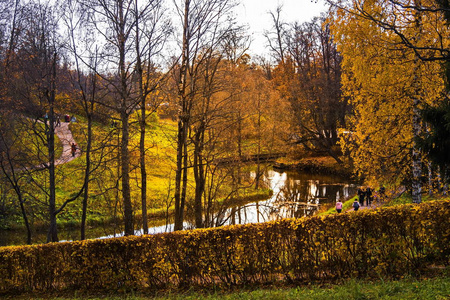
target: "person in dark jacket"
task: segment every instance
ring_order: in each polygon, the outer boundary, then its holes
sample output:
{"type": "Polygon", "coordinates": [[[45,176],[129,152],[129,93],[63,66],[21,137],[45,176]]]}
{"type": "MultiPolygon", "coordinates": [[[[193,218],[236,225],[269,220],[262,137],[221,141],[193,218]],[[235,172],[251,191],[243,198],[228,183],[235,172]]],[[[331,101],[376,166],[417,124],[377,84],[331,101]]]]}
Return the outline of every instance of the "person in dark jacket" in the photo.
{"type": "Polygon", "coordinates": [[[76,147],[75,143],[72,143],[71,147],[71,151],[72,157],[75,157],[76,151],[76,147]]]}
{"type": "Polygon", "coordinates": [[[360,204],[356,198],[354,202],[353,202],[352,206],[354,210],[354,211],[358,211],[360,207],[360,204]]]}
{"type": "Polygon", "coordinates": [[[366,194],[366,193],[363,189],[362,187],[359,187],[357,191],[358,199],[359,197],[359,202],[360,206],[363,206],[364,205],[364,201],[366,194]]]}
{"type": "Polygon", "coordinates": [[[370,206],[373,200],[373,192],[371,188],[369,187],[367,187],[366,190],[366,198],[367,206],[370,206]]]}

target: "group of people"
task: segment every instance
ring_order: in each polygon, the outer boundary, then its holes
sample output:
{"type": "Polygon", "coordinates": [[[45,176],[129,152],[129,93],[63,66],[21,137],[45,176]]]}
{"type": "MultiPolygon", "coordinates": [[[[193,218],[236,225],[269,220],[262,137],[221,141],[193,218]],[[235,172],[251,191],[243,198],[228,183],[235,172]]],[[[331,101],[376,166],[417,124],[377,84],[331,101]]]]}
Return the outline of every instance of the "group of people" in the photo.
{"type": "Polygon", "coordinates": [[[360,206],[364,206],[364,200],[366,201],[366,205],[369,206],[372,204],[374,198],[373,197],[373,192],[372,188],[368,187],[359,187],[357,191],[358,199],[360,206]]]}
{"type": "MultiPolygon", "coordinates": [[[[67,123],[72,122],[76,122],[76,118],[77,117],[73,116],[72,117],[66,114],[64,116],[64,121],[67,123]]],[[[71,146],[71,153],[72,157],[75,157],[78,146],[74,143],[72,143],[71,146]]],[[[55,117],[55,126],[57,127],[61,125],[61,118],[59,114],[56,114],[55,117]]],[[[49,119],[48,113],[47,112],[44,116],[44,119],[46,123],[49,119]]]]}
{"type": "MultiPolygon", "coordinates": [[[[74,116],[70,117],[71,116],[67,115],[68,114],[64,115],[64,121],[67,123],[72,122],[76,122],[76,117],[74,116]]],[[[58,114],[56,114],[54,118],[54,123],[56,127],[60,126],[61,124],[61,116],[58,114]]],[[[44,116],[44,120],[46,124],[49,119],[49,116],[47,112],[44,116]]]]}
{"type": "MultiPolygon", "coordinates": [[[[364,206],[365,203],[367,207],[368,206],[371,206],[375,198],[382,202],[385,197],[385,190],[384,186],[381,186],[379,190],[376,192],[370,187],[364,187],[360,186],[357,191],[357,194],[358,198],[353,202],[352,206],[354,210],[355,211],[359,210],[360,207],[364,206]]],[[[343,204],[341,200],[338,200],[335,207],[337,212],[340,213],[342,212],[343,204]]]]}

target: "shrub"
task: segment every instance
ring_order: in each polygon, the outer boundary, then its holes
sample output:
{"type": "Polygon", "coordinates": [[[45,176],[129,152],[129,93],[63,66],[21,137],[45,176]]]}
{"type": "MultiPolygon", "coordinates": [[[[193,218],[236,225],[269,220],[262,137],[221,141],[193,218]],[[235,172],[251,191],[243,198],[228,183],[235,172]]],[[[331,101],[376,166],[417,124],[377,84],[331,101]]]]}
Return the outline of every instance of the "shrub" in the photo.
{"type": "Polygon", "coordinates": [[[188,286],[235,285],[257,283],[267,283],[282,279],[294,282],[309,280],[328,280],[353,277],[397,277],[418,272],[430,264],[448,264],[450,255],[450,201],[435,201],[417,205],[407,205],[346,213],[297,219],[287,219],[266,223],[228,226],[220,228],[193,230],[151,235],[26,246],[0,248],[0,293],[71,289],[86,290],[94,289],[111,290],[178,288],[188,286]]]}

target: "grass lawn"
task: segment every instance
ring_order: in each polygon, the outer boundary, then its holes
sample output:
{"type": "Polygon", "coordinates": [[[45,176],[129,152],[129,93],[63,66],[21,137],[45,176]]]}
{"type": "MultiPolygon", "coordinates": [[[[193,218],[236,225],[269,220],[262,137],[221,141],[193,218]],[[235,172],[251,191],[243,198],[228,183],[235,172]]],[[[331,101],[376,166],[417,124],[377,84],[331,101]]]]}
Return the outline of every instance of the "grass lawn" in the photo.
{"type": "Polygon", "coordinates": [[[376,281],[376,282],[353,280],[345,281],[340,284],[313,285],[297,287],[277,287],[253,289],[239,289],[233,292],[217,291],[204,292],[198,291],[190,291],[182,293],[168,292],[155,295],[147,295],[130,293],[126,294],[108,294],[91,296],[85,295],[62,296],[40,295],[9,296],[5,299],[99,299],[119,299],[140,300],[149,299],[168,300],[221,299],[227,300],[238,299],[244,300],[257,299],[278,299],[282,300],[299,299],[335,300],[348,299],[404,299],[439,300],[450,299],[450,276],[444,275],[440,277],[419,280],[413,279],[405,279],[397,281],[376,281]]]}

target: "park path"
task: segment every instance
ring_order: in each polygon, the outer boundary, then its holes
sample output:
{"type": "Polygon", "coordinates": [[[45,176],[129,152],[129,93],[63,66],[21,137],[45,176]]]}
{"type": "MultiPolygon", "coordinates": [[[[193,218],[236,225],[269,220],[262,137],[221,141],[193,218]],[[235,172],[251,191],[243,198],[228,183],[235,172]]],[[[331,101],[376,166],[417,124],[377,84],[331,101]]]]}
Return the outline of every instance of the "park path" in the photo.
{"type": "MultiPolygon", "coordinates": [[[[406,191],[406,189],[404,186],[400,186],[402,187],[398,187],[396,190],[388,191],[386,193],[386,200],[383,202],[378,201],[380,200],[376,200],[372,201],[371,205],[366,205],[360,206],[359,210],[372,209],[377,208],[381,206],[389,200],[387,199],[392,199],[398,197],[406,191]]],[[[354,211],[353,207],[345,211],[349,212],[354,211]]],[[[364,202],[367,203],[367,200],[364,202]]]]}
{"type": "Polygon", "coordinates": [[[76,146],[76,142],[73,137],[72,133],[69,128],[69,122],[61,122],[60,125],[55,126],[55,133],[58,137],[62,143],[63,149],[61,156],[57,159],[55,161],[55,165],[58,165],[66,163],[80,156],[81,152],[79,148],[77,146],[77,149],[75,153],[75,156],[72,156],[71,150],[71,146],[73,142],[76,146]]]}
{"type": "MultiPolygon", "coordinates": [[[[63,164],[69,162],[78,157],[81,156],[81,150],[77,147],[76,151],[74,156],[72,156],[71,147],[73,142],[76,146],[77,145],[69,128],[69,122],[64,122],[55,126],[55,133],[60,140],[63,147],[62,155],[57,159],[55,159],[55,166],[63,164]]],[[[36,165],[32,167],[15,168],[14,171],[38,170],[48,168],[50,162],[46,162],[39,165],[36,165]]]]}

